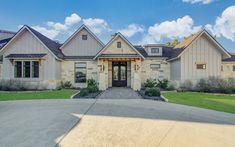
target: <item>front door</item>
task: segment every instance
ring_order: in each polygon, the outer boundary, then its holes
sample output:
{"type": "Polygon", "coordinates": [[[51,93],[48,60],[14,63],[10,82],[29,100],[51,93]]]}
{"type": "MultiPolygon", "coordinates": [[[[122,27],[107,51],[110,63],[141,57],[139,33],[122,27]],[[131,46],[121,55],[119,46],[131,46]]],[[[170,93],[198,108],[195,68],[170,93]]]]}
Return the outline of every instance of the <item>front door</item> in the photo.
{"type": "Polygon", "coordinates": [[[112,86],[115,87],[123,87],[127,86],[127,62],[112,62],[112,86]]]}

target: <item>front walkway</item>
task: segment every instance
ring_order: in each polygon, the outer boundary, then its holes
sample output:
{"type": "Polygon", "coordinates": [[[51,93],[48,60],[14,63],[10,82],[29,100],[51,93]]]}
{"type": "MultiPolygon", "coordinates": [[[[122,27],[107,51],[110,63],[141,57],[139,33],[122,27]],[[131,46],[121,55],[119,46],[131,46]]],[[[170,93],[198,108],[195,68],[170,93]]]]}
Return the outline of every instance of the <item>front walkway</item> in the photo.
{"type": "Polygon", "coordinates": [[[141,95],[140,97],[137,92],[136,92],[130,88],[124,87],[114,87],[110,88],[103,92],[98,98],[101,99],[141,99],[141,95]]]}

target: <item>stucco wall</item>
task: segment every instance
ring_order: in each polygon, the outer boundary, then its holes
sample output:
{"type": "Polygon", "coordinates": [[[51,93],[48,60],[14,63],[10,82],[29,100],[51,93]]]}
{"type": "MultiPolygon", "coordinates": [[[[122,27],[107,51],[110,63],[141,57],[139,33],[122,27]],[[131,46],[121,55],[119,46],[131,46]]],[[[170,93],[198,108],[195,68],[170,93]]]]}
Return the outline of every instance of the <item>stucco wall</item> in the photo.
{"type": "Polygon", "coordinates": [[[148,79],[157,79],[155,80],[161,79],[159,80],[164,79],[169,79],[170,75],[170,68],[169,70],[170,66],[169,63],[164,62],[163,63],[161,58],[157,58],[159,59],[147,59],[141,62],[141,78],[142,84],[148,79]],[[157,70],[152,70],[150,67],[151,64],[160,64],[161,68],[157,70]]]}
{"type": "Polygon", "coordinates": [[[75,63],[86,63],[87,71],[87,79],[93,79],[98,82],[98,70],[97,63],[98,62],[89,60],[91,61],[75,60],[77,61],[62,61],[61,64],[61,79],[63,82],[70,81],[73,86],[76,87],[86,87],[86,83],[75,83],[74,68],[75,70],[75,63]]]}
{"type": "Polygon", "coordinates": [[[214,45],[212,43],[207,37],[203,35],[191,44],[185,51],[182,55],[181,58],[181,81],[188,80],[196,81],[202,78],[205,78],[209,76],[220,76],[221,74],[221,64],[222,56],[218,48],[214,45]],[[196,62],[205,62],[206,64],[206,69],[196,69],[196,62]]]}
{"type": "Polygon", "coordinates": [[[87,30],[83,29],[72,38],[62,49],[62,51],[65,55],[70,56],[94,56],[102,49],[102,45],[89,33],[88,32],[87,30]],[[88,35],[87,40],[82,40],[82,35],[88,35]]]}

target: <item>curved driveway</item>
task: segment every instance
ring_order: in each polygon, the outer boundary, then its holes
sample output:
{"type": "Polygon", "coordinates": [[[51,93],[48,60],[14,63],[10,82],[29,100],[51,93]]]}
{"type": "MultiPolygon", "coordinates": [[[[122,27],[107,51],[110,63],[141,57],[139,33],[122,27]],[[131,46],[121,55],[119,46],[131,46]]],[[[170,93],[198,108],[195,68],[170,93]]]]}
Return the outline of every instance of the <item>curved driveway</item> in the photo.
{"type": "Polygon", "coordinates": [[[90,146],[177,146],[182,147],[187,146],[202,147],[210,146],[214,147],[218,146],[235,147],[235,115],[221,112],[180,105],[141,99],[117,100],[99,99],[97,100],[54,100],[22,101],[0,102],[0,145],[6,147],[15,146],[30,147],[61,146],[63,147],[90,146]]]}

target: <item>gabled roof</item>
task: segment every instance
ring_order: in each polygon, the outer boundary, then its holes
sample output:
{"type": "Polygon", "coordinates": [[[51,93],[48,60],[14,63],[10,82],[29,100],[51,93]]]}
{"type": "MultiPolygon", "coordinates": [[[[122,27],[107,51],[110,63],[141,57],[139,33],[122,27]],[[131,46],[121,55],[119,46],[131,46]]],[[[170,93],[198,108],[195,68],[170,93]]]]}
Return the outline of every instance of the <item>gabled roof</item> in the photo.
{"type": "Polygon", "coordinates": [[[211,33],[209,33],[204,29],[191,36],[186,39],[179,44],[175,46],[171,54],[171,57],[167,60],[169,61],[179,58],[187,48],[190,45],[195,41],[202,35],[204,34],[216,45],[225,56],[227,56],[227,58],[230,58],[231,56],[227,51],[227,50],[223,48],[224,47],[209,34],[211,33]]]}
{"type": "Polygon", "coordinates": [[[104,46],[104,43],[90,30],[87,26],[83,24],[80,28],[79,28],[65,41],[60,48],[61,49],[71,41],[80,31],[84,29],[87,30],[88,33],[91,34],[92,37],[98,42],[99,42],[102,47],[104,46]]]}
{"type": "Polygon", "coordinates": [[[14,36],[2,49],[0,52],[2,52],[14,39],[15,41],[15,38],[25,30],[27,30],[33,35],[48,49],[57,59],[61,59],[63,58],[63,54],[59,48],[60,46],[60,44],[52,40],[38,32],[32,28],[26,25],[24,25],[14,36]]]}
{"type": "Polygon", "coordinates": [[[113,38],[100,50],[94,58],[95,59],[100,56],[103,51],[105,51],[106,48],[118,37],[122,38],[124,41],[125,42],[138,54],[136,55],[142,56],[140,57],[145,58],[131,43],[119,32],[114,35],[116,36],[113,36],[113,38]]]}

